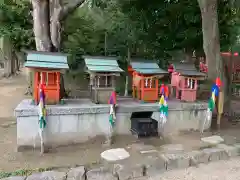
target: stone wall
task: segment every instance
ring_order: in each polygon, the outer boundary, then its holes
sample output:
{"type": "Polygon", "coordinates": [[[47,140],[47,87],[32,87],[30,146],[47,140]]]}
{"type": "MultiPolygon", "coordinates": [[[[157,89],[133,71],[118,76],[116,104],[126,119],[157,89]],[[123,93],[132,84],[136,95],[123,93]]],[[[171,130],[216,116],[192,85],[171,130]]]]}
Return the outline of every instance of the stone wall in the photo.
{"type": "MultiPolygon", "coordinates": [[[[48,106],[47,109],[47,126],[44,132],[45,144],[53,146],[65,145],[85,142],[97,136],[108,136],[110,132],[109,115],[110,106],[108,104],[102,105],[90,104],[84,103],[48,106]]],[[[207,104],[205,103],[173,103],[169,102],[169,113],[168,120],[164,127],[164,128],[159,127],[159,133],[167,136],[168,134],[177,133],[180,131],[189,130],[202,130],[206,114],[207,104]]],[[[23,100],[15,110],[15,115],[17,119],[17,145],[20,151],[21,147],[32,147],[37,148],[40,144],[40,140],[38,132],[39,125],[38,124],[38,107],[31,104],[31,100],[23,100]]],[[[127,135],[131,134],[130,130],[131,122],[130,120],[132,112],[153,111],[152,117],[158,121],[160,121],[159,104],[155,103],[137,104],[125,103],[117,106],[115,129],[116,134],[121,135],[127,135]]],[[[209,122],[204,125],[205,130],[210,127],[211,122],[209,122]]]]}

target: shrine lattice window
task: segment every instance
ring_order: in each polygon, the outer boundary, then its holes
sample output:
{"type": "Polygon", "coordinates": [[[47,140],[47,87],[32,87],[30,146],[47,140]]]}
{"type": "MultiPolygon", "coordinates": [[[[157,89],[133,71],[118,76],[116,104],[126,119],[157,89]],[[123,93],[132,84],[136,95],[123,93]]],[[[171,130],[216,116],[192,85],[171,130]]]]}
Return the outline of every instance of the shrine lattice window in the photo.
{"type": "Polygon", "coordinates": [[[94,85],[95,87],[104,88],[111,87],[113,86],[112,82],[113,78],[112,80],[113,77],[111,76],[105,75],[107,76],[96,76],[94,80],[94,85]]]}
{"type": "Polygon", "coordinates": [[[47,85],[48,86],[55,85],[57,81],[57,77],[56,73],[52,72],[41,72],[43,73],[39,73],[38,80],[40,83],[41,81],[41,77],[43,82],[43,83],[47,85]]]}
{"type": "Polygon", "coordinates": [[[185,88],[190,89],[195,89],[195,83],[196,83],[195,79],[189,78],[185,78],[185,88]]]}
{"type": "Polygon", "coordinates": [[[149,78],[148,80],[147,77],[144,81],[144,87],[147,88],[156,88],[156,86],[155,79],[149,78]]]}

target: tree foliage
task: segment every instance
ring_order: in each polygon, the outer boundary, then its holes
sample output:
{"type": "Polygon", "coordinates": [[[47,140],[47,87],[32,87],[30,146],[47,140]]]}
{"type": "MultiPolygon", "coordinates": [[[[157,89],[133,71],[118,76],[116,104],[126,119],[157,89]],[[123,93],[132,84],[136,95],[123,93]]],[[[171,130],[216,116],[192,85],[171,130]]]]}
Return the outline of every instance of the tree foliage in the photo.
{"type": "MultiPolygon", "coordinates": [[[[125,0],[123,4],[122,8],[125,12],[129,14],[132,19],[136,17],[141,17],[140,21],[144,23],[145,31],[149,33],[147,33],[148,45],[154,49],[164,47],[164,50],[186,49],[195,50],[202,50],[202,43],[201,14],[200,9],[196,0],[184,0],[178,1],[174,0],[162,1],[151,1],[151,4],[147,1],[142,0],[136,1],[129,1],[125,0]],[[135,8],[137,13],[133,14],[131,9],[135,8]]],[[[228,49],[230,45],[235,42],[236,36],[236,24],[239,23],[239,14],[238,9],[232,7],[230,1],[219,1],[219,24],[221,44],[223,49],[228,49]]],[[[160,50],[159,53],[163,53],[160,50]]]]}
{"type": "Polygon", "coordinates": [[[17,1],[13,0],[4,1],[2,0],[0,3],[0,36],[9,36],[14,46],[15,50],[19,51],[22,49],[31,49],[33,48],[34,40],[33,36],[32,25],[31,6],[30,2],[26,0],[21,0],[17,1]]]}
{"type": "MultiPolygon", "coordinates": [[[[166,57],[169,51],[182,50],[191,52],[194,50],[202,51],[202,40],[201,15],[197,0],[187,0],[175,1],[177,0],[162,1],[152,0],[151,2],[143,0],[93,0],[89,3],[78,9],[64,21],[63,41],[61,50],[76,55],[78,61],[81,54],[99,55],[104,55],[106,50],[108,55],[127,56],[127,50],[130,49],[132,55],[153,58],[157,58],[166,57]]],[[[20,49],[25,48],[30,49],[34,47],[33,44],[32,18],[30,11],[31,7],[30,1],[20,0],[18,1],[10,0],[1,4],[0,13],[5,15],[0,16],[0,34],[10,36],[16,49],[20,49]]],[[[235,44],[236,38],[239,33],[239,9],[233,7],[230,1],[219,0],[219,22],[221,45],[222,50],[228,50],[231,44],[235,44]]]]}

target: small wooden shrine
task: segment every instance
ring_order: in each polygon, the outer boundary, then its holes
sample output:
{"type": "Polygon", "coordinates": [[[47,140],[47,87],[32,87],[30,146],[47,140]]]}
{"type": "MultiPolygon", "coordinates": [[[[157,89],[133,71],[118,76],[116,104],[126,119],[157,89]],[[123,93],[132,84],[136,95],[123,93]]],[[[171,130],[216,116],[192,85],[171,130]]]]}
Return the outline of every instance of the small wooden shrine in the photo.
{"type": "Polygon", "coordinates": [[[198,80],[202,80],[204,79],[206,75],[204,73],[200,72],[198,72],[194,65],[195,64],[188,63],[184,62],[186,63],[179,63],[173,64],[173,71],[171,75],[171,84],[173,91],[176,95],[176,98],[184,101],[193,102],[196,100],[197,88],[198,84],[198,80]]]}
{"type": "Polygon", "coordinates": [[[84,56],[85,63],[86,67],[86,70],[90,76],[90,95],[93,102],[99,104],[104,104],[108,103],[109,98],[116,87],[116,77],[121,75],[119,74],[124,71],[119,67],[116,57],[102,57],[88,56],[84,56]]]}
{"type": "Polygon", "coordinates": [[[128,68],[129,73],[132,75],[132,84],[133,98],[144,101],[145,102],[154,102],[159,100],[160,89],[159,86],[159,79],[163,78],[164,76],[168,74],[168,72],[159,68],[158,64],[156,62],[149,60],[145,60],[133,59],[130,64],[128,68]]]}
{"type": "Polygon", "coordinates": [[[46,104],[55,104],[59,103],[62,97],[60,92],[60,78],[61,70],[70,68],[69,67],[67,61],[67,55],[66,55],[59,53],[42,52],[36,51],[28,51],[27,54],[27,60],[25,64],[25,67],[30,68],[34,70],[33,91],[34,89],[33,96],[35,104],[39,104],[39,89],[41,85],[42,83],[44,87],[44,88],[46,104]]]}

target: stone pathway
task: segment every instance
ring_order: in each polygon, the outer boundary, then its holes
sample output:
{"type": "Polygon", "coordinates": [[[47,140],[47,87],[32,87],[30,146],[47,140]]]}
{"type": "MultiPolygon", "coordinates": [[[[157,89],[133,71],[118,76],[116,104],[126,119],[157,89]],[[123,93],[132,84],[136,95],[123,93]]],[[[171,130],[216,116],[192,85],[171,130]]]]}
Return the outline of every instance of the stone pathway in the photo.
{"type": "MultiPolygon", "coordinates": [[[[172,179],[178,180],[183,180],[186,178],[181,178],[181,176],[176,176],[175,173],[170,174],[172,170],[181,169],[185,169],[189,170],[189,167],[200,167],[201,169],[203,162],[204,164],[221,160],[228,160],[229,158],[236,157],[240,155],[240,144],[236,144],[232,146],[224,144],[219,144],[214,147],[210,148],[205,148],[201,150],[190,151],[186,152],[179,144],[175,145],[173,144],[165,145],[162,152],[160,151],[153,151],[149,150],[149,153],[142,154],[141,151],[144,149],[152,149],[148,146],[144,147],[144,145],[135,144],[131,147],[136,147],[139,151],[139,157],[137,161],[131,161],[131,157],[125,158],[118,158],[114,160],[111,158],[109,162],[105,157],[104,162],[100,167],[92,168],[81,166],[65,170],[65,171],[58,170],[54,171],[47,171],[40,173],[33,173],[26,177],[9,177],[4,180],[44,180],[91,180],[121,180],[140,179],[156,180],[154,179],[163,180],[168,180],[168,176],[172,179]],[[165,149],[171,149],[169,151],[165,149]]],[[[125,155],[126,153],[124,149],[118,149],[117,152],[114,152],[116,157],[124,152],[125,155]]],[[[208,179],[205,172],[200,179],[208,179]]],[[[185,177],[184,172],[182,177],[185,177]]],[[[240,168],[240,163],[238,164],[239,168],[240,168]]],[[[191,179],[191,175],[189,178],[191,179]]]]}

